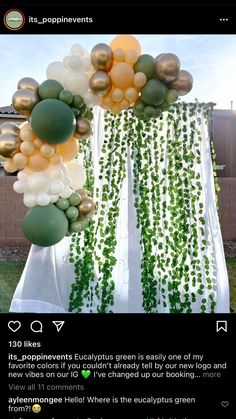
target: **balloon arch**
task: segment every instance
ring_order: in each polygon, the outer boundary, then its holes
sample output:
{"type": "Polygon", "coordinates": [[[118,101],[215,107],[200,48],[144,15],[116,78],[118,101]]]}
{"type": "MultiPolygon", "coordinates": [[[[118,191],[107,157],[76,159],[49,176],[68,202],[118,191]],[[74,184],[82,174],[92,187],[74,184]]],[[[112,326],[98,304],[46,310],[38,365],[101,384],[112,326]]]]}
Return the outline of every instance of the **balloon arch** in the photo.
{"type": "Polygon", "coordinates": [[[79,152],[81,142],[92,134],[93,106],[99,106],[115,115],[128,109],[132,110],[134,117],[146,121],[156,118],[181,96],[185,95],[192,89],[193,79],[188,71],[181,69],[180,59],[173,53],[162,53],[155,58],[148,54],[141,54],[141,47],[139,41],[131,35],[122,35],[114,38],[109,46],[102,43],[95,45],[90,54],[80,45],[73,45],[70,54],[66,55],[63,60],[51,63],[47,69],[47,79],[40,84],[30,77],[25,77],[18,82],[17,90],[13,96],[12,102],[15,109],[28,119],[19,127],[13,123],[3,123],[0,128],[0,155],[5,158],[4,169],[11,174],[18,170],[17,179],[13,187],[16,193],[23,194],[23,202],[29,209],[23,220],[23,228],[26,239],[39,246],[51,246],[60,241],[64,236],[84,230],[89,224],[96,210],[96,206],[88,190],[84,188],[86,180],[86,173],[81,161],[75,160],[79,152]]]}

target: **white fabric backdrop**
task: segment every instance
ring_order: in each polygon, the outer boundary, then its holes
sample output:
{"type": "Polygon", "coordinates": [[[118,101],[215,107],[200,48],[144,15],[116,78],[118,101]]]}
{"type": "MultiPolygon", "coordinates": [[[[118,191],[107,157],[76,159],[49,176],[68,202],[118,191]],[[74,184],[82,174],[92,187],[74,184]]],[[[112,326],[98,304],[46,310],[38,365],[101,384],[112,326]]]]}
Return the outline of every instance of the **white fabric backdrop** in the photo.
{"type": "MultiPolygon", "coordinates": [[[[43,248],[32,245],[24,271],[16,289],[10,308],[11,312],[68,312],[70,288],[74,280],[74,266],[69,261],[69,250],[70,238],[66,237],[57,245],[47,248],[43,248]]],[[[113,279],[115,283],[115,293],[114,297],[115,303],[113,309],[114,313],[142,313],[142,288],[140,276],[140,259],[139,233],[136,227],[136,215],[133,203],[132,182],[132,164],[128,149],[127,174],[121,192],[120,214],[118,219],[116,256],[117,262],[113,272],[113,279]]],[[[206,216],[209,227],[211,244],[216,264],[217,300],[216,313],[229,313],[229,287],[222,240],[215,200],[214,184],[209,141],[203,124],[202,129],[201,155],[202,159],[201,174],[201,179],[203,186],[203,198],[207,211],[206,216]]],[[[94,134],[92,139],[95,167],[95,181],[99,182],[98,177],[99,169],[98,165],[103,129],[102,111],[96,108],[94,126],[94,134]]],[[[193,307],[193,312],[200,312],[200,298],[193,307]]],[[[169,307],[158,311],[169,313],[169,307]]],[[[94,301],[94,312],[96,305],[94,301]]]]}

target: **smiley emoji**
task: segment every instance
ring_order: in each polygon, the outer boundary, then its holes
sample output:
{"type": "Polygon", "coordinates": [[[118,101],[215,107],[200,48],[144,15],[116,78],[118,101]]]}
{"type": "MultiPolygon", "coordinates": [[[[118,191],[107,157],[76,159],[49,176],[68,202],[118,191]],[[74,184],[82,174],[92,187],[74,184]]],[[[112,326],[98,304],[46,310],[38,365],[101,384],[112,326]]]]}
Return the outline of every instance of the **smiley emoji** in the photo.
{"type": "Polygon", "coordinates": [[[37,413],[41,412],[41,406],[38,404],[34,404],[32,407],[32,411],[35,413],[37,413]]]}

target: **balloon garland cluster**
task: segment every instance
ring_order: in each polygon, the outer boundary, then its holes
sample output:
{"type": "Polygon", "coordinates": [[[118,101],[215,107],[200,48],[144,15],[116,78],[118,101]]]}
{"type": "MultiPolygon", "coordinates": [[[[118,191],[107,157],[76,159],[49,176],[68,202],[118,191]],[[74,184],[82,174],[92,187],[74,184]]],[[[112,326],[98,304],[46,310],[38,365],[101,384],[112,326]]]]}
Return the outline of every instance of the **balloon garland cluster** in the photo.
{"type": "Polygon", "coordinates": [[[178,99],[179,96],[185,95],[192,89],[193,83],[193,79],[191,75],[188,71],[181,69],[180,59],[175,54],[169,53],[164,53],[160,54],[155,58],[148,54],[141,54],[141,47],[137,39],[132,36],[118,36],[111,42],[110,46],[103,44],[98,44],[91,50],[91,59],[95,72],[90,79],[90,88],[93,94],[100,97],[100,106],[116,115],[123,110],[132,108],[135,116],[141,119],[146,120],[157,117],[178,99]]]}
{"type": "Polygon", "coordinates": [[[12,100],[13,107],[28,119],[19,127],[13,123],[3,123],[0,128],[0,155],[5,158],[4,169],[11,174],[18,170],[17,179],[13,186],[15,192],[23,194],[23,203],[30,208],[23,221],[23,228],[25,235],[32,243],[42,246],[54,245],[66,235],[81,231],[87,226],[95,211],[95,204],[85,189],[86,175],[83,165],[75,160],[79,152],[79,142],[90,137],[92,132],[91,123],[93,117],[92,108],[98,105],[115,115],[131,107],[135,116],[143,120],[157,117],[181,96],[186,94],[191,90],[193,83],[192,75],[185,70],[181,70],[180,60],[175,54],[165,53],[158,55],[155,59],[150,55],[141,53],[141,47],[138,40],[130,34],[114,37],[110,46],[102,43],[95,45],[90,54],[79,45],[73,45],[70,52],[62,60],[51,63],[47,69],[47,79],[40,84],[29,76],[20,80],[12,100]]]}

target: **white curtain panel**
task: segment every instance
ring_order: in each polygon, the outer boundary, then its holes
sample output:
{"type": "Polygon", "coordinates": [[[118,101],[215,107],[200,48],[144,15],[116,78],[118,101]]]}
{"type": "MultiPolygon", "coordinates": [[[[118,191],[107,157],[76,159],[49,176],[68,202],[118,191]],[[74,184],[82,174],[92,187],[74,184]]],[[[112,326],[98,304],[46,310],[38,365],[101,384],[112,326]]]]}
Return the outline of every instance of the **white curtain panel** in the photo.
{"type": "MultiPolygon", "coordinates": [[[[75,280],[74,266],[69,260],[70,237],[66,237],[55,246],[44,248],[32,245],[24,270],[13,297],[10,309],[11,312],[58,313],[68,313],[69,299],[71,286],[75,280]]],[[[120,212],[117,223],[117,244],[115,254],[117,261],[113,271],[113,280],[115,284],[113,313],[144,313],[142,305],[143,301],[140,265],[141,261],[140,234],[136,227],[137,223],[133,192],[133,162],[130,149],[127,145],[127,174],[120,192],[120,212]]],[[[209,140],[203,114],[201,114],[201,151],[200,180],[203,187],[201,200],[204,204],[205,214],[204,212],[206,237],[208,244],[204,254],[200,252],[200,258],[207,254],[211,260],[211,275],[214,280],[214,290],[216,298],[216,313],[226,313],[230,312],[229,303],[229,286],[222,239],[219,223],[215,199],[214,181],[209,140]]],[[[104,130],[102,109],[95,108],[93,136],[91,137],[94,163],[95,187],[101,188],[101,181],[99,181],[99,159],[104,130]]],[[[192,304],[192,313],[201,313],[201,302],[205,295],[196,297],[196,302],[192,304]]],[[[170,305],[164,306],[160,297],[157,309],[158,313],[170,313],[170,305]]],[[[165,160],[162,164],[166,167],[168,156],[168,145],[166,141],[165,160]]],[[[94,299],[92,311],[96,312],[97,301],[94,299]]],[[[81,312],[87,312],[91,309],[85,307],[81,312]]],[[[168,302],[168,293],[166,289],[166,297],[168,302]]],[[[207,279],[203,278],[202,283],[207,279]]]]}

